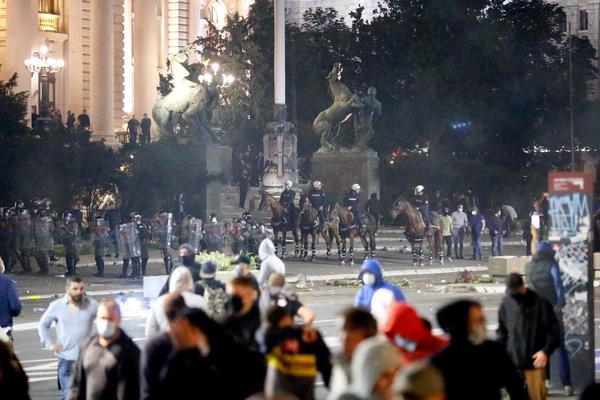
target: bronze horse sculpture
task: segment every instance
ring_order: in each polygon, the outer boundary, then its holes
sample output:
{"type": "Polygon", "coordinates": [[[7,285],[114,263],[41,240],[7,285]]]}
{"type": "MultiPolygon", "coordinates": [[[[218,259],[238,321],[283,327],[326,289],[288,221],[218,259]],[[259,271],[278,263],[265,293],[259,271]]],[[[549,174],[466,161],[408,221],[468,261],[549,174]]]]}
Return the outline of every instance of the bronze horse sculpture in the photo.
{"type": "Polygon", "coordinates": [[[298,232],[299,216],[295,214],[293,222],[289,220],[286,210],[272,194],[262,191],[261,201],[259,205],[259,209],[263,209],[265,203],[269,205],[272,215],[271,224],[274,234],[274,242],[276,250],[276,254],[281,256],[284,259],[287,254],[287,232],[291,232],[293,236],[295,245],[295,256],[298,256],[300,251],[300,239],[298,232]],[[281,240],[279,240],[279,236],[281,233],[281,240]]]}
{"type": "Polygon", "coordinates": [[[439,226],[430,226],[429,231],[426,230],[426,225],[420,212],[409,202],[400,197],[394,202],[391,212],[392,219],[400,215],[404,215],[408,221],[405,227],[405,235],[410,243],[414,266],[418,262],[421,267],[424,261],[424,256],[422,244],[426,240],[429,250],[429,264],[430,266],[436,253],[440,264],[443,264],[442,240],[441,233],[439,226]]]}
{"type": "Polygon", "coordinates": [[[341,76],[343,69],[341,63],[338,62],[334,64],[332,69],[326,78],[328,83],[329,89],[333,98],[333,104],[323,111],[318,114],[313,123],[313,129],[316,134],[320,136],[321,151],[337,151],[338,147],[335,142],[335,138],[339,135],[340,125],[350,119],[354,110],[364,107],[359,96],[351,91],[345,84],[341,82],[341,76]]]}
{"type": "MultiPolygon", "coordinates": [[[[360,228],[352,223],[354,216],[352,212],[346,208],[336,204],[334,208],[339,218],[339,228],[342,244],[341,264],[344,265],[346,261],[346,249],[348,249],[349,257],[349,264],[354,266],[354,239],[357,235],[363,244],[364,252],[364,259],[375,257],[375,250],[376,246],[375,235],[377,231],[377,224],[375,218],[369,214],[363,215],[366,219],[360,228]],[[345,244],[349,241],[349,247],[345,244]]],[[[364,218],[360,215],[355,218],[364,218]]]]}
{"type": "Polygon", "coordinates": [[[306,199],[300,215],[300,222],[299,226],[301,235],[302,251],[302,256],[305,261],[308,257],[308,237],[311,236],[311,255],[310,262],[314,261],[316,254],[316,247],[318,240],[318,236],[317,234],[319,226],[319,218],[318,211],[310,205],[310,202],[306,199]]]}

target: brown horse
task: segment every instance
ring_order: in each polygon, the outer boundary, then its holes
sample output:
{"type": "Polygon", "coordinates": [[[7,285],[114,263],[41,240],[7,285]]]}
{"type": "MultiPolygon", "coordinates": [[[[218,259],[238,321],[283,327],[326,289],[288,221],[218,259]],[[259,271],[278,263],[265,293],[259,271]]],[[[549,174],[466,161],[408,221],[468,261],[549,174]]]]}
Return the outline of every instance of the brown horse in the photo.
{"type": "Polygon", "coordinates": [[[317,210],[313,207],[310,204],[307,199],[300,214],[300,224],[299,224],[301,236],[302,250],[302,256],[305,261],[308,257],[308,237],[311,236],[311,255],[310,262],[314,261],[316,254],[316,247],[318,239],[317,233],[319,225],[319,216],[317,210]]]}
{"type": "MultiPolygon", "coordinates": [[[[358,225],[353,225],[354,216],[352,212],[336,203],[335,210],[339,217],[339,230],[342,242],[342,248],[341,265],[345,264],[346,258],[346,243],[349,239],[349,247],[348,249],[350,261],[350,265],[354,265],[354,239],[357,235],[363,244],[364,252],[364,259],[375,257],[375,249],[376,245],[375,238],[375,234],[377,231],[377,224],[375,218],[370,215],[364,215],[368,220],[364,222],[359,230],[358,225]]],[[[358,219],[363,216],[357,216],[358,219]]]]}
{"type": "Polygon", "coordinates": [[[295,245],[295,256],[298,256],[300,251],[300,238],[298,232],[299,217],[296,209],[291,221],[285,209],[274,196],[266,192],[262,191],[261,201],[259,205],[259,209],[263,208],[265,202],[269,205],[272,215],[271,224],[274,234],[274,242],[276,250],[276,254],[281,256],[284,259],[287,254],[286,243],[287,237],[287,232],[291,232],[293,236],[295,245]],[[281,240],[279,240],[279,236],[281,233],[281,240]],[[281,252],[279,250],[281,246],[281,252]]]}
{"type": "Polygon", "coordinates": [[[426,239],[430,252],[429,257],[429,264],[433,262],[434,252],[437,256],[440,264],[443,264],[442,240],[441,233],[439,226],[430,226],[428,232],[421,213],[411,204],[400,196],[394,203],[391,211],[391,215],[394,219],[399,215],[404,215],[407,219],[407,224],[405,228],[405,234],[411,245],[414,266],[418,262],[422,267],[424,258],[422,244],[426,239]]]}
{"type": "Polygon", "coordinates": [[[337,246],[337,250],[338,258],[341,262],[341,242],[339,232],[339,217],[336,210],[333,206],[329,206],[324,213],[324,220],[322,234],[324,240],[326,244],[327,254],[325,255],[330,256],[331,254],[331,249],[334,238],[337,246]]]}

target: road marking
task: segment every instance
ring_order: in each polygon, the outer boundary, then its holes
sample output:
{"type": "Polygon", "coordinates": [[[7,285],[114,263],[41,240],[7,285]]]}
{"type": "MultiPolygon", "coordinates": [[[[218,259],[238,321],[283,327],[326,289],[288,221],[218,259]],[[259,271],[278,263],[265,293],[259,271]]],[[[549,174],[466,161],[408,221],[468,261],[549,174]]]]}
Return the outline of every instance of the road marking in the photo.
{"type": "Polygon", "coordinates": [[[52,361],[56,361],[56,358],[49,358],[45,359],[39,359],[31,360],[21,361],[21,364],[27,363],[44,362],[52,361]]]}
{"type": "MultiPolygon", "coordinates": [[[[86,294],[90,296],[102,296],[120,294],[139,293],[143,293],[143,288],[137,289],[126,289],[110,290],[90,291],[86,291],[86,294]]],[[[35,295],[24,296],[19,298],[21,301],[28,300],[51,299],[57,299],[64,296],[64,293],[57,294],[35,295]]]]}

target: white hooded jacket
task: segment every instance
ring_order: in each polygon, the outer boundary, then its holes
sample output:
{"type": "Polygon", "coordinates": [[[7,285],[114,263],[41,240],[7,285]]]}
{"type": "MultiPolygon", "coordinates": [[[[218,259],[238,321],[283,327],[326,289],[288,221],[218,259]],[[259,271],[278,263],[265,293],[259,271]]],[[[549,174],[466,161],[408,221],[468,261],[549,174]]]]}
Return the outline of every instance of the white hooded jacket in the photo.
{"type": "Polygon", "coordinates": [[[285,266],[282,260],[275,255],[275,247],[272,241],[268,238],[262,241],[258,251],[261,262],[259,273],[258,283],[261,288],[267,283],[271,274],[277,273],[285,275],[285,266]]]}

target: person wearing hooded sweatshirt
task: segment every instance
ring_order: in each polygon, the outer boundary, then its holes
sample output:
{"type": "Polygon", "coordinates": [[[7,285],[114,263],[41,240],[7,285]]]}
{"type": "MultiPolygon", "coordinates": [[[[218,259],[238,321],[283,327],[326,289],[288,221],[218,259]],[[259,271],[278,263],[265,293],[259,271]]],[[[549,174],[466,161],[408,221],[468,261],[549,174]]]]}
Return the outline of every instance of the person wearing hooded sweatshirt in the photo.
{"type": "Polygon", "coordinates": [[[502,344],[485,339],[487,334],[484,314],[481,305],[477,302],[465,299],[455,301],[441,308],[437,313],[438,323],[443,330],[450,335],[450,344],[432,356],[430,360],[441,372],[446,383],[446,400],[501,400],[501,388],[508,390],[511,400],[527,400],[528,396],[523,381],[502,344]]]}
{"type": "MultiPolygon", "coordinates": [[[[189,269],[195,284],[200,279],[200,275],[201,265],[195,261],[195,253],[193,247],[189,244],[184,244],[179,247],[180,261],[183,266],[189,269]]],[[[159,296],[169,293],[169,286],[170,276],[165,283],[159,294],[159,296]]]]}
{"type": "Polygon", "coordinates": [[[530,262],[525,265],[525,278],[528,288],[532,290],[551,304],[558,320],[560,331],[560,344],[557,350],[558,354],[559,370],[560,379],[564,387],[565,392],[568,396],[572,394],[572,383],[568,355],[564,341],[564,328],[562,316],[562,308],[565,304],[564,292],[560,275],[559,267],[554,257],[555,254],[551,244],[547,241],[543,241],[538,244],[536,253],[530,262]]]}
{"type": "Polygon", "coordinates": [[[352,357],[351,368],[352,383],[338,398],[338,400],[390,400],[395,398],[392,386],[396,376],[402,365],[400,357],[398,353],[390,342],[385,338],[380,336],[376,336],[371,338],[363,340],[357,347],[352,357]]]}
{"type": "Polygon", "coordinates": [[[434,336],[426,326],[413,307],[405,303],[397,302],[392,307],[387,322],[382,331],[395,345],[399,350],[403,358],[403,362],[407,364],[419,360],[427,358],[441,349],[448,344],[447,340],[440,337],[434,336]]]}
{"type": "Polygon", "coordinates": [[[261,260],[261,265],[260,265],[258,282],[261,288],[267,283],[271,274],[276,273],[284,275],[286,270],[283,261],[275,255],[275,247],[272,241],[268,238],[265,238],[260,244],[258,253],[261,260]]]}
{"type": "Polygon", "coordinates": [[[371,303],[374,293],[381,288],[386,288],[393,292],[397,301],[405,301],[405,298],[401,290],[394,284],[384,279],[382,274],[380,262],[375,259],[366,259],[363,263],[359,272],[359,277],[365,285],[357,291],[355,298],[354,305],[356,306],[365,308],[369,310],[371,309],[371,303]]]}

